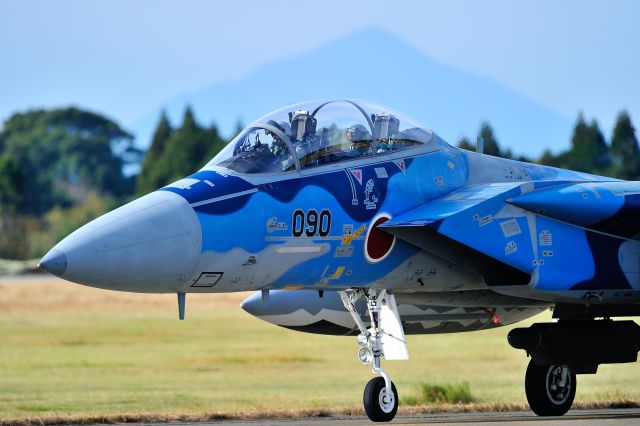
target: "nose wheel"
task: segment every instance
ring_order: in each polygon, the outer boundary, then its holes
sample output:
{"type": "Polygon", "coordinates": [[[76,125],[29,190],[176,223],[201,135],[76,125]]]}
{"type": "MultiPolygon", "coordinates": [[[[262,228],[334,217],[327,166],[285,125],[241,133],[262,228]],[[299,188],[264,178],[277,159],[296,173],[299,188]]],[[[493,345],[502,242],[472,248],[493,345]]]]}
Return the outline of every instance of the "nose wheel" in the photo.
{"type": "Polygon", "coordinates": [[[384,290],[365,290],[361,289],[344,292],[340,292],[344,305],[351,314],[361,332],[357,340],[360,346],[358,357],[363,364],[370,364],[374,374],[381,375],[370,380],[366,385],[363,396],[363,403],[365,411],[369,419],[375,422],[389,422],[395,417],[398,407],[399,398],[396,388],[387,372],[380,365],[381,357],[384,356],[388,359],[407,359],[406,345],[395,303],[395,299],[384,290]],[[367,307],[371,321],[371,328],[367,329],[354,304],[360,297],[364,297],[367,302],[367,307]],[[381,327],[384,321],[387,325],[385,330],[381,327]],[[387,350],[383,352],[383,345],[387,350]]]}
{"type": "Polygon", "coordinates": [[[566,413],[572,405],[576,391],[576,374],[568,365],[536,365],[532,359],[527,368],[525,379],[525,386],[526,396],[531,409],[538,415],[543,416],[560,416],[566,413]]]}
{"type": "Polygon", "coordinates": [[[364,390],[363,401],[365,411],[370,420],[377,422],[389,422],[395,417],[398,407],[398,395],[395,385],[391,382],[391,392],[386,387],[384,378],[380,377],[375,377],[368,382],[364,390]]]}

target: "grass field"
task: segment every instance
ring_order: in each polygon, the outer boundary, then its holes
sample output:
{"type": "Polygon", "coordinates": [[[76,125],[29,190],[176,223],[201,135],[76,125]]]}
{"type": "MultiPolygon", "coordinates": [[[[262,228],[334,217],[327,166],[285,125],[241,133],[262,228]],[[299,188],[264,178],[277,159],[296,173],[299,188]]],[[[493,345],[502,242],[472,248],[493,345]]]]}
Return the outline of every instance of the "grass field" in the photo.
{"type": "MultiPolygon", "coordinates": [[[[343,409],[360,406],[364,384],[372,377],[370,369],[357,362],[355,338],[318,336],[289,331],[260,321],[241,310],[239,304],[246,294],[212,295],[187,295],[187,320],[178,322],[176,295],[145,295],[109,292],[67,283],[59,280],[39,278],[14,280],[0,278],[0,420],[50,415],[76,416],[143,413],[200,413],[217,410],[240,413],[274,409],[343,409]]],[[[392,374],[401,398],[416,395],[421,383],[444,384],[469,383],[471,394],[482,403],[525,403],[523,383],[527,359],[523,352],[511,349],[506,342],[507,328],[472,333],[429,336],[409,336],[410,361],[406,362],[385,362],[384,367],[392,374]]],[[[578,376],[577,401],[640,400],[640,369],[637,363],[613,366],[602,366],[597,376],[578,376]]],[[[536,320],[546,320],[550,314],[544,314],[536,320]]]]}

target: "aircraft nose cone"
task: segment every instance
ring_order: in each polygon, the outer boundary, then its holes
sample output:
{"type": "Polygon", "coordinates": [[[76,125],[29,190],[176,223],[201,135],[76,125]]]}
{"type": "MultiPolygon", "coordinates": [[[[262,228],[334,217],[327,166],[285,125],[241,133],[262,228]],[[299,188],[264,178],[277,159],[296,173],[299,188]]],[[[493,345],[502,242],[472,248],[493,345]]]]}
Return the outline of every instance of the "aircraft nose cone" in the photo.
{"type": "Polygon", "coordinates": [[[186,200],[177,194],[166,191],[156,191],[104,215],[82,227],[57,244],[40,262],[41,268],[64,279],[91,286],[109,289],[142,292],[170,292],[180,290],[191,277],[201,253],[201,228],[196,213],[186,200]]]}
{"type": "Polygon", "coordinates": [[[56,249],[52,249],[41,259],[37,266],[42,269],[51,274],[59,277],[63,275],[66,270],[67,266],[67,259],[65,253],[61,251],[56,249]]]}

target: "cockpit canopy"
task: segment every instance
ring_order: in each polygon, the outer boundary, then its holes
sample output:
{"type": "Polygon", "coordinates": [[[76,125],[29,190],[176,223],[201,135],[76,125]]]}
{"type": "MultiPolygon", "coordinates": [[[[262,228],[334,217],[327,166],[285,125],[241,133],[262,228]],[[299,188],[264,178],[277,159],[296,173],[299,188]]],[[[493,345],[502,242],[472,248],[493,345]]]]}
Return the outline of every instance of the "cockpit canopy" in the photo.
{"type": "Polygon", "coordinates": [[[413,121],[383,106],[367,102],[346,100],[324,100],[291,105],[264,116],[238,134],[208,165],[225,167],[240,173],[271,173],[292,171],[392,152],[429,143],[433,136],[430,130],[417,126],[413,121]]]}

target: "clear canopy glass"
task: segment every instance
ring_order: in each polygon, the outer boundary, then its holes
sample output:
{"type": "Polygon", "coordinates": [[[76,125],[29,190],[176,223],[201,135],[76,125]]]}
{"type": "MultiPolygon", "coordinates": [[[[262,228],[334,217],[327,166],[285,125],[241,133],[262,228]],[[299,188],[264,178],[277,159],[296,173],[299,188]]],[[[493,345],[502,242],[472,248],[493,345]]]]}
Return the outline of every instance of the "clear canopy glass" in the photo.
{"type": "Polygon", "coordinates": [[[285,172],[388,153],[428,143],[433,137],[431,130],[420,127],[411,120],[386,107],[369,102],[345,100],[321,100],[291,105],[263,116],[233,139],[209,164],[228,168],[241,173],[266,173],[285,172]]]}

